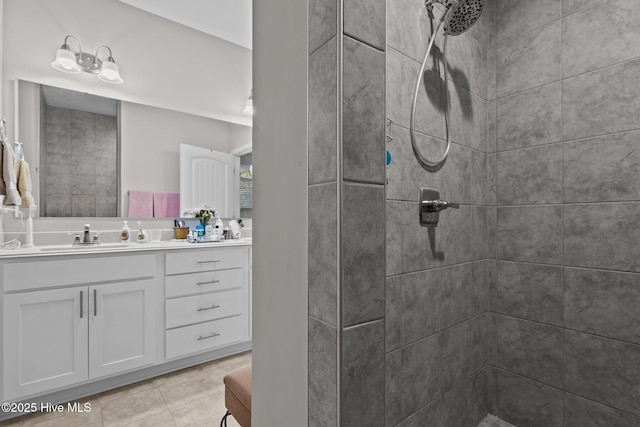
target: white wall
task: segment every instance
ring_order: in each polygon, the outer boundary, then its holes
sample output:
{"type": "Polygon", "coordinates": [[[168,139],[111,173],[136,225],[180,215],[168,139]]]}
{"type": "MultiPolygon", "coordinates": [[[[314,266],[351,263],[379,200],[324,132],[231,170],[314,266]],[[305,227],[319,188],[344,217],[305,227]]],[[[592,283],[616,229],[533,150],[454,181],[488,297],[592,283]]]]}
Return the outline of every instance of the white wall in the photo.
{"type": "Polygon", "coordinates": [[[308,0],[254,0],[253,44],[254,48],[254,101],[255,105],[253,159],[255,181],[254,185],[253,294],[253,323],[252,425],[259,427],[300,427],[308,424],[307,314],[307,237],[308,229],[307,188],[308,182],[307,143],[307,8],[308,0]]]}
{"type": "MultiPolygon", "coordinates": [[[[182,111],[250,126],[251,118],[242,114],[246,99],[251,90],[251,72],[252,54],[250,50],[158,17],[115,0],[4,0],[4,16],[2,29],[5,42],[3,55],[4,61],[3,94],[8,93],[9,80],[18,78],[143,104],[182,111]],[[50,64],[67,34],[77,37],[86,51],[92,53],[101,45],[112,47],[114,58],[119,65],[125,83],[121,85],[106,84],[86,73],[71,75],[54,70],[50,64]]],[[[2,100],[5,114],[12,103],[10,97],[4,96],[2,100]]],[[[69,45],[75,50],[72,40],[69,45]]]]}
{"type": "Polygon", "coordinates": [[[229,152],[232,152],[233,150],[246,145],[252,143],[252,128],[246,126],[236,125],[229,125],[229,152]]]}
{"type": "Polygon", "coordinates": [[[132,190],[180,192],[179,160],[179,144],[184,143],[223,152],[229,152],[231,127],[237,127],[228,123],[183,113],[125,102],[121,102],[121,203],[123,216],[127,215],[127,191],[132,190]]]}

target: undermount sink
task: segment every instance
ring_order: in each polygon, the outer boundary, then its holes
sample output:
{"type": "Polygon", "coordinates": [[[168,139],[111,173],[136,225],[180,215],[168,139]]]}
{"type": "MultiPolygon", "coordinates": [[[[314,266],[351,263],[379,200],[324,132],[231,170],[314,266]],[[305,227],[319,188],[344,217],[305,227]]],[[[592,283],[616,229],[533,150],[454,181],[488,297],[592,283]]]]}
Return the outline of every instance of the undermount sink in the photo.
{"type": "Polygon", "coordinates": [[[38,250],[45,252],[61,251],[72,250],[108,250],[116,248],[125,248],[128,246],[121,243],[99,243],[101,244],[89,245],[61,245],[49,246],[37,247],[38,250]]]}

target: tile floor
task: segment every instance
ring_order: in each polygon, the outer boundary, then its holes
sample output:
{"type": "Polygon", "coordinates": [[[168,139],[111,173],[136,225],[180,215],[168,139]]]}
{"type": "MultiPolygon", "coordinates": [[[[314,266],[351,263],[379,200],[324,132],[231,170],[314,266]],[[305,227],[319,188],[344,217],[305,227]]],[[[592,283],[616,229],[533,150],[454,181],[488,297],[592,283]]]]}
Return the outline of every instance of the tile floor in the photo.
{"type": "MultiPolygon", "coordinates": [[[[0,422],[0,426],[78,427],[127,426],[177,427],[184,426],[204,427],[209,426],[219,426],[221,418],[225,413],[223,376],[234,368],[251,363],[251,352],[246,352],[186,369],[79,400],[81,404],[87,402],[91,403],[91,413],[38,413],[24,416],[5,422],[0,422]]],[[[228,427],[239,427],[238,423],[230,416],[228,422],[228,427]]]]}

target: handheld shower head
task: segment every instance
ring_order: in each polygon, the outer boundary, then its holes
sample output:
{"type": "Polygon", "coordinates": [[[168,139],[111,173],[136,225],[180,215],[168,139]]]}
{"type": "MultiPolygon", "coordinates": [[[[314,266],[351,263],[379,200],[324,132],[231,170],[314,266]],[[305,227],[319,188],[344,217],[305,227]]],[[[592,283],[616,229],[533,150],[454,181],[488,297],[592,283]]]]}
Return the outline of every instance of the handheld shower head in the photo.
{"type": "Polygon", "coordinates": [[[450,5],[444,17],[444,31],[446,35],[456,36],[461,34],[468,30],[471,26],[477,22],[483,10],[483,0],[459,0],[450,5]]]}
{"type": "Polygon", "coordinates": [[[456,36],[461,34],[468,30],[479,18],[482,12],[484,4],[484,0],[425,0],[425,4],[428,10],[432,11],[435,3],[441,3],[446,9],[442,18],[444,25],[444,33],[447,35],[456,36]]]}

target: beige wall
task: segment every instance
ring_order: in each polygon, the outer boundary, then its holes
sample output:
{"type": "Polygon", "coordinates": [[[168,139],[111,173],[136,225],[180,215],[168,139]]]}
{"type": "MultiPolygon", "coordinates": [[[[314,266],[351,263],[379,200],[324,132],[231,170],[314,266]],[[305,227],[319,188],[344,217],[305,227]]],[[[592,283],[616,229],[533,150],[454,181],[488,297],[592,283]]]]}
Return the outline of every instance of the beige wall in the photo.
{"type": "Polygon", "coordinates": [[[125,102],[121,102],[121,196],[123,215],[127,213],[127,191],[134,190],[179,192],[179,144],[183,143],[228,153],[231,147],[231,135],[246,132],[246,127],[183,113],[125,102]]]}
{"type": "MultiPolygon", "coordinates": [[[[17,78],[124,100],[201,115],[227,121],[249,125],[252,120],[241,113],[251,88],[251,72],[252,54],[250,50],[158,17],[113,0],[4,0],[3,32],[5,40],[12,41],[4,46],[4,70],[3,91],[7,91],[11,79],[17,78]],[[56,71],[49,65],[55,56],[55,52],[68,34],[78,37],[85,51],[92,53],[102,44],[111,47],[125,82],[121,85],[106,84],[87,74],[71,75],[56,71]]],[[[10,97],[3,97],[3,108],[5,112],[12,101],[10,97]]],[[[69,45],[75,49],[72,40],[69,45]]]]}

